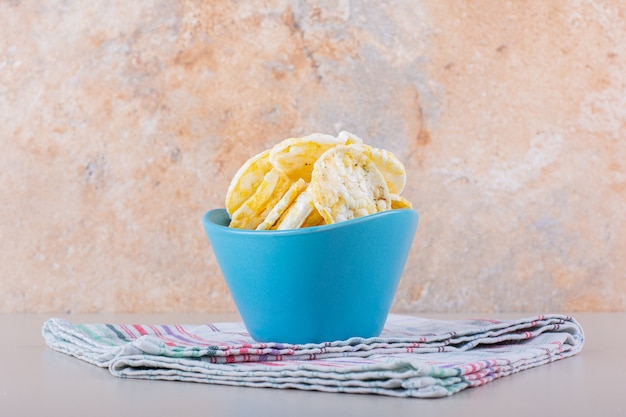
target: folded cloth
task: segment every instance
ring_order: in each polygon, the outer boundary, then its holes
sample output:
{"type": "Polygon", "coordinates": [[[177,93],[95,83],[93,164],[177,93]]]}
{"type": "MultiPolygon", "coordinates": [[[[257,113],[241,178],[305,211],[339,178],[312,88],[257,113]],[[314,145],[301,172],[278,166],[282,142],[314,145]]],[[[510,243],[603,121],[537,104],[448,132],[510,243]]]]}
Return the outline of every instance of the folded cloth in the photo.
{"type": "Polygon", "coordinates": [[[405,397],[439,397],[451,395],[466,388],[479,386],[498,378],[574,355],[582,350],[584,342],[583,329],[572,317],[554,314],[504,321],[481,319],[446,321],[391,314],[380,337],[359,338],[316,344],[257,343],[250,337],[242,323],[213,323],[195,325],[72,324],[63,319],[52,318],[44,323],[42,332],[47,344],[53,349],[107,369],[117,377],[187,381],[240,386],[286,388],[335,392],[366,393],[405,397]]]}

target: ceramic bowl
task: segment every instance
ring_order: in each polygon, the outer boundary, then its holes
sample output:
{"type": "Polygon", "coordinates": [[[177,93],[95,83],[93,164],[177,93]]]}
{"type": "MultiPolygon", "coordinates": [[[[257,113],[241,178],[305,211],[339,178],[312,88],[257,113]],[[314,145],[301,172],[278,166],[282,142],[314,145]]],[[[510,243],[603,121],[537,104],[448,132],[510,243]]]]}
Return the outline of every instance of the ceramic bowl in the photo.
{"type": "Polygon", "coordinates": [[[329,225],[282,231],[259,231],[228,228],[230,219],[225,209],[214,209],[204,215],[203,224],[222,273],[241,317],[250,335],[257,341],[299,344],[329,342],[356,337],[374,337],[380,335],[392,304],[412,243],[418,223],[418,213],[411,209],[392,210],[329,225]]]}

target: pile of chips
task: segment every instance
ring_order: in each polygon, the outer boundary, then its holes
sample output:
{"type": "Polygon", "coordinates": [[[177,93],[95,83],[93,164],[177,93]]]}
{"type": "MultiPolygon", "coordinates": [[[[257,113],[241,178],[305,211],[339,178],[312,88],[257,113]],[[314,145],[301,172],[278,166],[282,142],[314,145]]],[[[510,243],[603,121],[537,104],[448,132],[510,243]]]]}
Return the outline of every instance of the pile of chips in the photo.
{"type": "Polygon", "coordinates": [[[366,145],[361,139],[345,131],[336,136],[315,133],[301,138],[289,138],[249,159],[238,171],[231,182],[226,195],[226,209],[231,218],[230,227],[245,229],[268,230],[281,230],[330,224],[387,210],[413,207],[401,194],[406,184],[406,172],[403,164],[391,152],[366,145]]]}

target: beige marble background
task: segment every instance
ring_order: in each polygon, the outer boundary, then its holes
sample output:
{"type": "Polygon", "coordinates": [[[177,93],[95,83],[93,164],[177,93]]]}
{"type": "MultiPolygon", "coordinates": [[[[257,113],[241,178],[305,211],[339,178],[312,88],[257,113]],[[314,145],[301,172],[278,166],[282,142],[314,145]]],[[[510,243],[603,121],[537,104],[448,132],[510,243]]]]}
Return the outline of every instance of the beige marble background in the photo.
{"type": "Polygon", "coordinates": [[[390,149],[405,163],[409,176],[406,194],[421,214],[420,225],[393,309],[399,312],[481,312],[626,310],[626,3],[618,0],[526,1],[393,0],[231,1],[156,0],[136,2],[116,0],[103,2],[3,0],[0,9],[0,312],[146,312],[190,311],[230,312],[235,308],[200,224],[202,213],[221,205],[231,176],[248,157],[285,138],[315,132],[352,131],[374,145],[390,149]]]}

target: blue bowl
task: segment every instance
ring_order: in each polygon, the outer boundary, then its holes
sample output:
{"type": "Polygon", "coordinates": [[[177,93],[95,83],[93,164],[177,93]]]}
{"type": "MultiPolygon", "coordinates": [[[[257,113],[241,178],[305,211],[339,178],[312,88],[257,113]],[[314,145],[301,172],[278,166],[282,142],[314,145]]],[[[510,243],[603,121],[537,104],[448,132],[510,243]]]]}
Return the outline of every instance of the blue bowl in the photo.
{"type": "Polygon", "coordinates": [[[299,344],[329,342],[356,337],[374,337],[380,335],[393,301],[412,243],[418,221],[418,213],[410,209],[392,210],[329,225],[282,231],[259,231],[228,228],[230,219],[225,209],[213,209],[203,216],[203,225],[235,304],[250,335],[257,341],[299,344]]]}

